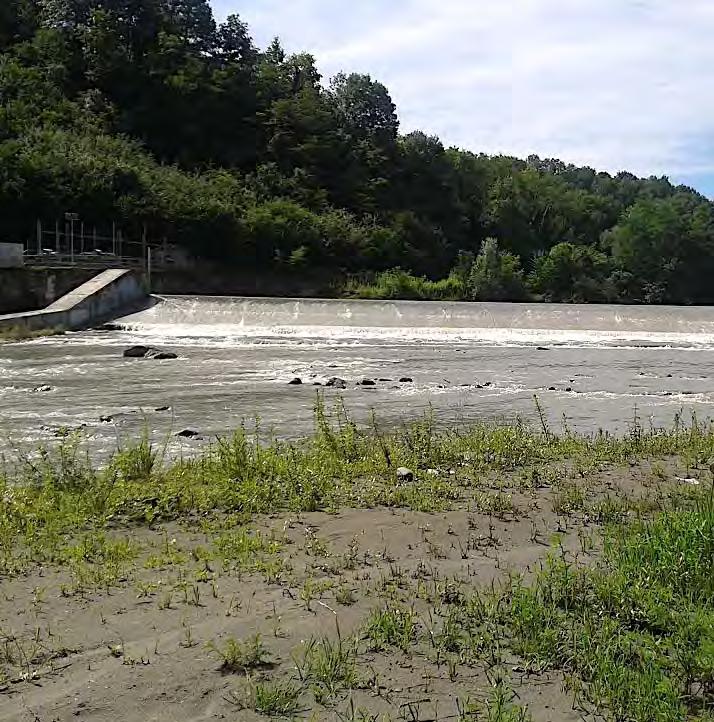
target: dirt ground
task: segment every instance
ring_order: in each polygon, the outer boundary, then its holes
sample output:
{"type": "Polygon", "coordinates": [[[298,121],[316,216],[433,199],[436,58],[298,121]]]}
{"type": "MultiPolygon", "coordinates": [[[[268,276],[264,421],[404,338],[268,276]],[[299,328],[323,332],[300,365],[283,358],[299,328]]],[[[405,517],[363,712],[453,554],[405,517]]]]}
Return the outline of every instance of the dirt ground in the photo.
{"type": "MultiPolygon", "coordinates": [[[[635,503],[652,496],[656,478],[649,463],[602,470],[585,479],[573,474],[567,491],[547,485],[525,490],[487,490],[498,501],[487,510],[468,499],[448,512],[430,514],[398,509],[341,510],[337,513],[283,514],[250,523],[251,539],[259,532],[264,548],[257,552],[209,553],[221,532],[230,536],[236,530],[192,523],[111,531],[112,537],[133,541],[140,552],[112,584],[78,584],[76,570],[48,566],[21,577],[0,581],[0,644],[4,645],[5,682],[0,681],[0,722],[57,722],[77,719],[98,722],[173,722],[265,719],[244,704],[251,682],[241,672],[225,673],[211,643],[220,648],[228,639],[245,640],[259,634],[270,660],[250,672],[250,680],[298,680],[296,661],[310,638],[358,636],[371,611],[391,600],[413,608],[423,644],[410,651],[373,651],[361,646],[357,661],[360,684],[319,705],[310,693],[301,695],[296,718],[320,720],[466,720],[465,703],[486,700],[493,685],[493,669],[486,665],[448,665],[430,649],[428,639],[438,624],[439,604],[433,602],[452,585],[460,589],[487,588],[512,573],[533,575],[558,538],[560,548],[583,560],[597,556],[600,529],[590,510],[608,496],[635,503]],[[573,494],[582,493],[583,503],[563,504],[573,494]]],[[[526,707],[536,722],[574,722],[583,719],[559,674],[530,670],[504,651],[496,666],[507,673],[515,704],[526,707]]],[[[671,459],[665,465],[669,479],[681,472],[671,459]]]]}

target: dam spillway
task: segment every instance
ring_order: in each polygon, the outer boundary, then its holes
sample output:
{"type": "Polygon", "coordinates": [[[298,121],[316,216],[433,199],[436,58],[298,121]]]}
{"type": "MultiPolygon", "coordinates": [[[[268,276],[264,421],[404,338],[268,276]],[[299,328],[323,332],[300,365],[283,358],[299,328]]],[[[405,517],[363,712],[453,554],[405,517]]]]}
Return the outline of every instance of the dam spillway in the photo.
{"type": "Polygon", "coordinates": [[[178,339],[229,340],[248,343],[257,338],[331,342],[367,340],[409,344],[413,342],[490,344],[499,345],[547,345],[590,346],[625,345],[703,347],[714,344],[714,309],[643,306],[429,302],[167,296],[155,298],[156,304],[147,310],[119,319],[117,326],[143,335],[178,339]]]}
{"type": "Polygon", "coordinates": [[[200,441],[176,439],[175,432],[192,427],[205,443],[259,417],[266,433],[293,437],[310,433],[316,393],[322,393],[328,406],[341,399],[359,421],[374,411],[387,426],[429,411],[444,422],[521,417],[535,421],[534,394],[557,429],[565,417],[571,429],[627,431],[636,416],[644,425],[670,425],[676,414],[704,419],[714,415],[714,309],[631,306],[597,306],[165,296],[154,298],[147,309],[116,320],[111,327],[0,346],[0,446],[3,451],[53,443],[63,429],[80,429],[92,448],[104,453],[146,431],[173,453],[193,453],[200,441]],[[177,352],[177,360],[156,361],[124,359],[122,351],[133,343],[150,345],[177,352]],[[345,380],[344,390],[324,387],[330,376],[345,380]],[[376,381],[372,388],[357,385],[365,377],[376,381]],[[296,376],[304,382],[299,386],[288,385],[296,376]],[[398,383],[405,376],[414,383],[398,383]]]}

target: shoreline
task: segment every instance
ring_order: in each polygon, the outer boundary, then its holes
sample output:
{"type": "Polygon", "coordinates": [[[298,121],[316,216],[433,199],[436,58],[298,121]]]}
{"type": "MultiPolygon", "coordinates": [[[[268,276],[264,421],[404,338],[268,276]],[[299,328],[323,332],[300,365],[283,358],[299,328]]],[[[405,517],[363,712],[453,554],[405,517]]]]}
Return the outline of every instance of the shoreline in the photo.
{"type": "MultiPolygon", "coordinates": [[[[403,710],[417,707],[430,718],[574,721],[599,709],[658,714],[662,720],[696,719],[696,703],[712,699],[704,660],[690,668],[686,688],[678,667],[658,666],[654,683],[643,670],[624,680],[617,644],[626,644],[631,623],[621,608],[640,616],[670,614],[668,631],[695,655],[713,631],[686,631],[691,614],[712,615],[705,549],[714,547],[714,511],[709,463],[714,456],[714,427],[696,424],[663,430],[633,429],[625,436],[556,434],[546,426],[479,424],[438,429],[428,416],[387,434],[376,421],[358,428],[339,405],[331,414],[318,405],[313,436],[293,443],[264,438],[256,445],[244,431],[205,450],[200,458],[163,463],[162,453],[145,439],[119,450],[103,470],[94,467],[73,437],[36,459],[18,460],[0,470],[0,576],[5,597],[0,603],[0,720],[10,722],[19,708],[58,719],[123,720],[264,719],[267,714],[298,719],[399,719],[403,710]],[[681,548],[687,550],[678,568],[667,560],[681,548]],[[568,664],[576,638],[580,656],[576,665],[568,664]],[[598,618],[603,634],[587,625],[598,618]],[[660,693],[643,693],[657,681],[660,693]],[[689,592],[679,591],[685,573],[689,592]]],[[[641,644],[665,644],[657,627],[643,627],[641,644]]]]}

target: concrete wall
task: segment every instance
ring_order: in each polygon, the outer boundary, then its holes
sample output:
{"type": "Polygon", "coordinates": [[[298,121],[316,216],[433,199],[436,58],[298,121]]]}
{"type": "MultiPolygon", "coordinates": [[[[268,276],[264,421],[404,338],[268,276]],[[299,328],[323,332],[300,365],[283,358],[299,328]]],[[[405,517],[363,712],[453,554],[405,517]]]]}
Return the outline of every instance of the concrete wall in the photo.
{"type": "Polygon", "coordinates": [[[29,330],[58,329],[74,330],[89,327],[110,319],[122,312],[140,304],[147,297],[142,280],[135,272],[122,269],[110,269],[99,274],[42,310],[0,316],[0,329],[17,327],[29,330]]]}
{"type": "Polygon", "coordinates": [[[0,243],[0,268],[21,268],[24,264],[23,252],[24,248],[22,244],[12,243],[0,243]]]}
{"type": "Polygon", "coordinates": [[[42,309],[64,295],[97,275],[97,270],[70,268],[53,269],[49,268],[26,268],[20,269],[6,269],[0,268],[0,314],[7,314],[42,309]]]}

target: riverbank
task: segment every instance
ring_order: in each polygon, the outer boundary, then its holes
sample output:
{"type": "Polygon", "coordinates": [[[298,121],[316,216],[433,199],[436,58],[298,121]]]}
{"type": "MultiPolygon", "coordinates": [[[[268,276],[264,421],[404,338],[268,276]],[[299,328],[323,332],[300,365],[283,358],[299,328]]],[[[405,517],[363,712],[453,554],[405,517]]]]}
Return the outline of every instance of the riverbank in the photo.
{"type": "Polygon", "coordinates": [[[279,442],[244,430],[209,447],[196,459],[165,463],[161,449],[145,439],[120,449],[103,469],[91,465],[79,439],[70,436],[56,449],[3,465],[0,484],[0,571],[4,595],[0,603],[0,720],[38,719],[136,720],[259,719],[268,713],[307,719],[577,720],[599,712],[620,719],[705,720],[712,703],[712,555],[714,531],[709,464],[714,454],[714,430],[697,424],[664,430],[633,429],[626,436],[558,434],[543,426],[478,424],[438,430],[429,417],[387,434],[376,421],[359,429],[340,408],[330,415],[318,404],[313,436],[296,442],[279,442]]]}
{"type": "Polygon", "coordinates": [[[11,326],[13,327],[0,328],[0,343],[6,343],[30,340],[43,337],[62,335],[65,331],[62,329],[39,329],[33,330],[20,326],[11,326]]]}

